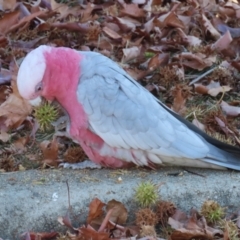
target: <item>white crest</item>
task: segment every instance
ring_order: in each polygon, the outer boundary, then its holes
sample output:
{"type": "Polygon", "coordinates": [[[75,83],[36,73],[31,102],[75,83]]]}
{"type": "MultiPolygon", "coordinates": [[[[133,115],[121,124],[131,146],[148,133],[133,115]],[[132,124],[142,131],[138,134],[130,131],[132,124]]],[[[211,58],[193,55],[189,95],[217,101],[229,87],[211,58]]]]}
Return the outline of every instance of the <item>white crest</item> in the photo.
{"type": "Polygon", "coordinates": [[[20,67],[18,72],[17,83],[18,89],[21,96],[26,99],[31,99],[35,98],[34,93],[35,95],[35,88],[38,83],[42,81],[46,68],[46,64],[44,54],[44,52],[49,51],[50,51],[51,47],[44,45],[42,45],[29,53],[25,58],[22,63],[20,67]]]}

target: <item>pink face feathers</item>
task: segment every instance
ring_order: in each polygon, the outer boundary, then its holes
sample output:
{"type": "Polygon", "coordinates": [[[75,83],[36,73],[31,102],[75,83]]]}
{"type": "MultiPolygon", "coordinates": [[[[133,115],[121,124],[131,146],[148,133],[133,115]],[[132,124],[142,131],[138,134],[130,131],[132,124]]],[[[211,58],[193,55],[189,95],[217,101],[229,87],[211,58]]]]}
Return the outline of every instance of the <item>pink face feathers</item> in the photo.
{"type": "Polygon", "coordinates": [[[23,98],[29,99],[33,99],[42,96],[48,99],[59,98],[63,98],[66,94],[66,89],[70,93],[72,91],[76,91],[79,78],[80,65],[81,55],[77,51],[67,48],[56,48],[48,46],[43,45],[30,52],[23,61],[20,67],[18,74],[17,83],[19,92],[23,98]]]}
{"type": "Polygon", "coordinates": [[[39,94],[41,90],[41,84],[46,68],[46,61],[44,55],[44,53],[51,51],[51,47],[45,46],[40,46],[34,50],[29,53],[23,61],[21,65],[18,73],[17,82],[18,89],[21,96],[27,99],[33,99],[39,96],[41,94],[39,94]]]}

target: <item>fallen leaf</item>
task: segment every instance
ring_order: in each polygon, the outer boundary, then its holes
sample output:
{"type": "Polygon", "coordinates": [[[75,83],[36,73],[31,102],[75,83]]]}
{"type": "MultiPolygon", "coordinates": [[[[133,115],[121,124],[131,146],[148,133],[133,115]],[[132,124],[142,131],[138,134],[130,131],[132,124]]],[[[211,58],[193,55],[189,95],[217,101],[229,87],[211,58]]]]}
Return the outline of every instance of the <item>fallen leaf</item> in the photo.
{"type": "Polygon", "coordinates": [[[140,7],[136,4],[132,3],[133,4],[125,4],[123,5],[124,9],[120,11],[122,12],[121,13],[124,15],[128,15],[132,17],[137,17],[135,18],[144,17],[145,15],[145,11],[143,9],[139,8],[140,7]]]}
{"type": "Polygon", "coordinates": [[[122,38],[120,35],[111,29],[107,27],[103,27],[103,29],[102,29],[104,33],[110,37],[111,38],[117,40],[121,40],[122,38]]]}
{"type": "Polygon", "coordinates": [[[99,217],[103,216],[104,213],[102,209],[105,204],[97,198],[96,198],[92,200],[89,206],[89,211],[87,221],[88,224],[90,224],[92,220],[93,220],[99,217]]]}
{"type": "Polygon", "coordinates": [[[30,236],[30,240],[34,240],[38,239],[43,240],[48,240],[48,239],[50,240],[57,237],[58,236],[60,235],[56,232],[31,232],[29,234],[30,236]]]}
{"type": "Polygon", "coordinates": [[[188,89],[184,88],[184,86],[176,85],[177,86],[173,87],[171,91],[173,92],[171,94],[174,98],[172,108],[174,111],[180,115],[184,115],[184,114],[186,110],[186,106],[185,106],[187,98],[189,97],[189,93],[188,89]]]}
{"type": "Polygon", "coordinates": [[[8,142],[10,140],[11,136],[11,135],[4,131],[1,131],[0,129],[0,141],[4,142],[8,142]]]}
{"type": "Polygon", "coordinates": [[[18,139],[14,141],[12,145],[15,151],[16,152],[21,153],[27,150],[26,149],[25,147],[29,140],[29,137],[22,137],[18,138],[18,139]]]}
{"type": "Polygon", "coordinates": [[[81,239],[92,240],[90,239],[99,240],[110,240],[109,236],[108,235],[110,234],[102,232],[98,232],[94,230],[89,228],[81,227],[79,231],[80,231],[80,235],[81,239]]]}
{"type": "Polygon", "coordinates": [[[176,239],[182,240],[201,239],[211,239],[213,240],[216,235],[219,236],[223,236],[223,232],[220,230],[212,228],[208,226],[207,227],[206,221],[204,217],[199,215],[199,214],[195,209],[191,210],[191,214],[186,220],[186,216],[183,217],[185,218],[174,219],[174,216],[170,217],[168,221],[168,224],[174,229],[175,229],[171,235],[171,239],[175,240],[176,239]]]}
{"type": "Polygon", "coordinates": [[[141,47],[135,47],[137,46],[129,48],[124,48],[123,51],[123,57],[122,62],[124,62],[124,63],[134,59],[138,57],[140,55],[141,51],[141,47]]]}
{"type": "Polygon", "coordinates": [[[175,56],[174,59],[175,57],[177,61],[181,61],[182,64],[187,67],[201,71],[202,70],[213,65],[216,61],[216,56],[208,56],[208,57],[204,54],[200,53],[192,54],[194,53],[184,52],[180,54],[175,56]]]}
{"type": "Polygon", "coordinates": [[[236,117],[237,116],[240,114],[240,107],[232,106],[227,103],[224,101],[222,101],[220,105],[223,112],[228,116],[236,117]]]}
{"type": "Polygon", "coordinates": [[[169,54],[167,53],[161,53],[157,54],[148,61],[147,66],[147,67],[149,71],[153,71],[158,67],[162,66],[167,65],[167,64],[169,61],[169,54]]]}
{"type": "Polygon", "coordinates": [[[204,132],[205,132],[205,125],[200,122],[197,118],[194,118],[192,122],[192,123],[204,132]]]}
{"type": "Polygon", "coordinates": [[[221,35],[220,34],[214,27],[210,21],[209,21],[205,15],[206,14],[202,14],[202,21],[205,28],[205,32],[210,34],[213,38],[217,40],[218,39],[219,39],[221,35]]]}
{"type": "Polygon", "coordinates": [[[55,166],[55,167],[59,164],[58,159],[58,143],[56,138],[55,137],[52,141],[46,140],[40,143],[40,147],[42,151],[43,155],[43,163],[51,166],[55,166]]]}
{"type": "Polygon", "coordinates": [[[222,93],[230,91],[232,88],[229,86],[220,86],[218,87],[212,88],[208,90],[208,94],[214,97],[218,95],[220,93],[222,93]]]}
{"type": "Polygon", "coordinates": [[[54,0],[50,0],[50,2],[52,10],[60,14],[59,17],[59,19],[62,19],[68,17],[71,13],[73,16],[77,16],[80,15],[81,11],[82,10],[78,7],[76,7],[70,8],[67,4],[59,3],[58,3],[54,0]]]}
{"type": "Polygon", "coordinates": [[[9,10],[13,9],[16,4],[17,0],[1,0],[0,3],[0,9],[3,11],[7,10],[11,9],[9,10]]]}
{"type": "Polygon", "coordinates": [[[118,224],[125,224],[128,216],[128,214],[127,210],[124,205],[120,202],[114,199],[110,201],[109,201],[106,206],[106,211],[110,211],[108,210],[113,209],[112,214],[111,212],[110,220],[115,223],[118,224]]]}
{"type": "Polygon", "coordinates": [[[13,93],[10,94],[6,101],[1,104],[0,107],[0,122],[2,118],[2,120],[4,124],[7,129],[15,129],[20,126],[30,113],[31,113],[32,109],[31,105],[24,99],[19,95],[16,85],[15,81],[12,81],[12,85],[13,93]]]}
{"type": "Polygon", "coordinates": [[[166,27],[171,27],[180,28],[184,29],[185,27],[185,26],[182,21],[178,18],[177,14],[172,11],[166,16],[166,17],[163,22],[163,25],[166,27]]]}
{"type": "Polygon", "coordinates": [[[11,27],[17,23],[18,23],[18,22],[20,18],[20,12],[19,10],[15,10],[17,11],[6,13],[4,14],[3,18],[0,19],[0,31],[2,35],[3,33],[3,35],[9,31],[10,27],[11,27]]]}
{"type": "Polygon", "coordinates": [[[232,42],[232,38],[229,31],[227,31],[224,35],[219,38],[212,46],[211,48],[215,50],[215,49],[220,51],[229,47],[230,43],[232,42]]]}
{"type": "Polygon", "coordinates": [[[131,31],[135,31],[135,30],[137,26],[141,26],[141,23],[138,21],[128,17],[124,17],[120,18],[118,17],[114,17],[113,20],[118,26],[119,27],[121,31],[126,33],[131,31]]]}
{"type": "Polygon", "coordinates": [[[219,93],[231,91],[229,90],[233,89],[229,86],[220,86],[220,83],[218,82],[212,81],[207,85],[203,85],[199,83],[195,83],[194,86],[196,92],[202,94],[208,94],[214,97],[218,95],[219,93]]]}

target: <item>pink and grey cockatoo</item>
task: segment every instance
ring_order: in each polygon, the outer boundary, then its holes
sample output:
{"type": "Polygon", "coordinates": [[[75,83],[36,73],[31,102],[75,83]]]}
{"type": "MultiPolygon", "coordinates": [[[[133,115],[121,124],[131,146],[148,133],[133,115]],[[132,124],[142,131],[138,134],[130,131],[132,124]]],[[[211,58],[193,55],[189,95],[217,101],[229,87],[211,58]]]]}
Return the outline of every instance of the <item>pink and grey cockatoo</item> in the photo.
{"type": "Polygon", "coordinates": [[[40,46],[29,53],[23,61],[20,67],[17,80],[18,89],[23,98],[31,100],[41,96],[49,100],[57,100],[70,117],[69,132],[72,138],[78,142],[91,160],[104,166],[115,168],[125,167],[133,163],[141,166],[172,165],[208,168],[227,168],[240,170],[240,149],[220,142],[210,137],[168,108],[137,82],[112,60],[98,53],[92,52],[77,51],[72,49],[60,47],[40,46]]]}

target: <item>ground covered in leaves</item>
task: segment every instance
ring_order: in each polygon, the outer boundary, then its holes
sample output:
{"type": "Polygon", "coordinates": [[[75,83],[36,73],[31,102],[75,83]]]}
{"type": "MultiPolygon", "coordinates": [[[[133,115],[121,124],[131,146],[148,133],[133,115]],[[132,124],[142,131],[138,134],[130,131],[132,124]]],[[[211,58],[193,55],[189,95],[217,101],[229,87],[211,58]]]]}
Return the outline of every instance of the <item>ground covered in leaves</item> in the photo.
{"type": "MultiPolygon", "coordinates": [[[[71,141],[65,132],[65,122],[62,111],[57,105],[46,103],[37,107],[33,107],[19,95],[16,85],[16,78],[19,66],[25,55],[31,50],[42,44],[54,46],[64,46],[86,51],[97,51],[109,57],[120,64],[130,75],[171,108],[211,136],[219,140],[236,146],[240,145],[239,130],[240,98],[239,94],[240,86],[239,82],[240,76],[239,46],[240,32],[240,6],[238,1],[190,0],[181,1],[161,0],[122,0],[114,1],[94,0],[90,1],[82,0],[57,1],[53,0],[38,0],[32,1],[0,0],[0,67],[0,171],[4,173],[10,171],[20,171],[34,168],[57,167],[62,163],[76,163],[86,158],[81,148],[71,141]]],[[[177,216],[167,219],[169,225],[165,224],[166,229],[177,229],[167,235],[169,239],[238,239],[238,229],[236,223],[226,221],[216,230],[209,230],[207,219],[193,211],[190,217],[179,215],[177,210],[177,216]],[[230,236],[229,230],[230,226],[235,229],[235,237],[230,236]],[[198,231],[195,236],[189,233],[189,228],[198,231]],[[179,237],[179,229],[189,236],[179,237]]],[[[116,218],[112,219],[114,214],[109,202],[106,206],[106,216],[101,209],[105,205],[101,202],[97,209],[97,216],[101,216],[99,227],[91,225],[92,221],[87,220],[88,225],[77,230],[72,228],[70,223],[63,219],[64,224],[69,226],[72,232],[68,239],[107,239],[111,237],[124,239],[136,236],[129,229],[122,226],[126,222],[116,218]],[[115,231],[120,231],[121,235],[115,235],[115,231]]],[[[141,231],[149,231],[150,236],[155,237],[153,228],[158,222],[155,211],[142,209],[143,213],[151,219],[152,223],[141,224],[141,231]],[[151,228],[145,229],[149,224],[151,228]]],[[[51,239],[55,236],[41,234],[36,237],[34,233],[28,233],[25,239],[51,239]]]]}

